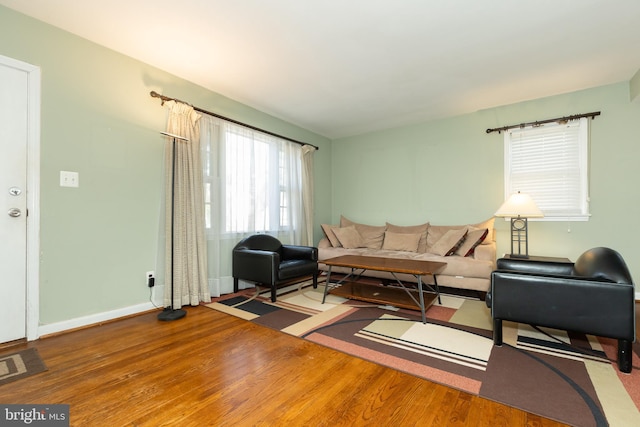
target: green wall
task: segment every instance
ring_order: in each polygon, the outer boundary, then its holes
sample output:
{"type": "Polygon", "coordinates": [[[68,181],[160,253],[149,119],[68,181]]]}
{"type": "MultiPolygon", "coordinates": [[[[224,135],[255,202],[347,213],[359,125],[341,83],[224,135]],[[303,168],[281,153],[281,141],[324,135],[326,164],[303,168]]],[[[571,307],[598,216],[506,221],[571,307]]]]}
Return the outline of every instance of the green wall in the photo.
{"type": "Polygon", "coordinates": [[[41,205],[40,324],[45,325],[114,310],[149,302],[149,291],[144,281],[146,271],[157,270],[158,236],[162,185],[163,139],[158,132],[165,129],[166,112],[158,99],[148,96],[151,90],[191,102],[195,105],[320,147],[315,158],[318,216],[330,217],[330,179],[322,172],[330,169],[330,140],[265,114],[150,66],[0,6],[0,54],[39,66],[42,74],[41,139],[41,205]],[[78,171],[80,175],[80,188],[59,188],[60,170],[78,171]]]}
{"type": "MultiPolygon", "coordinates": [[[[640,251],[635,243],[638,233],[632,223],[640,216],[639,166],[640,100],[631,101],[629,81],[617,84],[489,109],[466,115],[333,141],[332,186],[332,223],[338,223],[341,214],[355,221],[381,225],[386,221],[409,225],[429,221],[433,224],[461,224],[479,222],[492,216],[504,199],[503,160],[503,135],[496,133],[486,134],[485,129],[601,110],[601,115],[591,122],[591,154],[590,169],[591,217],[588,222],[530,222],[530,254],[568,257],[575,260],[585,249],[598,246],[608,246],[619,251],[629,265],[636,280],[640,280],[640,251]]],[[[501,219],[496,219],[498,254],[510,252],[508,223],[501,219]]]]}

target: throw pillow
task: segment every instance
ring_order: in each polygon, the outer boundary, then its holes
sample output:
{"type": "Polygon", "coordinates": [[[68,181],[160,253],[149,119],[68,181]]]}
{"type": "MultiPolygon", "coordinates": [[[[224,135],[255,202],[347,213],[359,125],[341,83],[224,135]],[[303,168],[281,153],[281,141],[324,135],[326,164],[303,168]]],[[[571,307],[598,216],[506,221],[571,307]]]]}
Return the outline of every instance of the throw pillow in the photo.
{"type": "Polygon", "coordinates": [[[465,239],[455,253],[457,255],[465,257],[472,256],[477,246],[482,243],[488,234],[488,228],[481,229],[477,229],[469,228],[468,232],[465,239]]]}
{"type": "Polygon", "coordinates": [[[478,224],[454,225],[430,225],[428,230],[427,243],[427,252],[431,252],[430,248],[439,240],[443,237],[446,232],[452,229],[460,229],[470,227],[470,229],[482,229],[487,228],[489,232],[481,244],[491,244],[494,240],[493,232],[494,228],[494,222],[495,218],[491,218],[478,224]]]}
{"type": "Polygon", "coordinates": [[[427,244],[427,231],[430,225],[429,222],[420,225],[406,226],[400,226],[392,224],[386,222],[386,230],[394,233],[405,234],[411,234],[420,233],[421,237],[418,246],[417,252],[422,253],[426,252],[427,244]]]}
{"type": "Polygon", "coordinates": [[[496,218],[492,217],[487,220],[477,224],[470,224],[470,227],[477,229],[481,229],[488,228],[488,233],[484,240],[480,243],[484,245],[493,243],[495,241],[494,230],[494,224],[496,218]]]}
{"type": "Polygon", "coordinates": [[[330,242],[333,247],[340,247],[341,245],[333,230],[339,228],[339,226],[335,225],[321,224],[321,228],[322,228],[325,234],[325,235],[330,242]]]}
{"type": "Polygon", "coordinates": [[[459,248],[467,234],[467,228],[456,230],[449,230],[431,247],[430,252],[441,256],[449,256],[453,254],[459,248]]]}
{"type": "Polygon", "coordinates": [[[340,243],[344,248],[350,249],[362,247],[362,240],[360,235],[354,226],[345,227],[333,229],[333,231],[340,243]]]}
{"type": "Polygon", "coordinates": [[[362,238],[362,247],[374,249],[380,249],[383,243],[386,226],[375,226],[358,223],[352,221],[341,215],[341,227],[354,226],[362,238]]]}
{"type": "Polygon", "coordinates": [[[427,252],[431,252],[431,248],[450,230],[459,230],[465,228],[466,230],[466,226],[450,225],[430,225],[428,230],[427,243],[427,252]]]}
{"type": "Polygon", "coordinates": [[[382,248],[384,250],[406,251],[411,252],[417,252],[420,239],[421,239],[422,233],[409,234],[405,233],[396,233],[388,231],[385,233],[384,242],[382,248]]]}

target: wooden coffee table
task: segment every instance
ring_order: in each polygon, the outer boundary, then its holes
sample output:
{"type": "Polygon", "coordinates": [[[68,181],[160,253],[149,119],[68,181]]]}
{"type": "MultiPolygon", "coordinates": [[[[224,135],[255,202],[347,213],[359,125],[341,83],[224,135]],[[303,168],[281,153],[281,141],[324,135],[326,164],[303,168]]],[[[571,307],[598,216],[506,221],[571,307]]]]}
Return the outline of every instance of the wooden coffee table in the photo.
{"type": "Polygon", "coordinates": [[[440,302],[440,295],[436,276],[447,264],[442,262],[352,255],[346,255],[320,261],[329,267],[322,303],[324,303],[330,288],[332,294],[351,299],[356,299],[375,303],[390,304],[405,308],[414,309],[418,308],[421,312],[423,323],[426,323],[426,307],[431,305],[436,298],[440,302]],[[360,283],[356,281],[366,270],[383,271],[391,273],[398,286],[382,286],[360,283]],[[351,268],[351,272],[334,284],[330,282],[331,272],[333,266],[351,268]],[[410,289],[397,277],[396,273],[412,274],[417,280],[417,290],[410,289]],[[422,278],[425,274],[433,277],[434,285],[422,284],[422,278]],[[424,289],[425,285],[431,291],[425,298],[424,289]]]}

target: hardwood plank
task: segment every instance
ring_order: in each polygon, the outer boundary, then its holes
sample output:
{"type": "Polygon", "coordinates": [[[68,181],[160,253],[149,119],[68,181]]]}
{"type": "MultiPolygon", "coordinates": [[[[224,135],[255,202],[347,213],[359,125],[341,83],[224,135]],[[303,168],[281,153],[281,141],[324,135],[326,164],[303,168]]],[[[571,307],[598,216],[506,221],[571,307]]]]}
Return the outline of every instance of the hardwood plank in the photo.
{"type": "Polygon", "coordinates": [[[450,413],[449,418],[448,425],[453,426],[465,426],[471,407],[472,396],[466,393],[458,392],[457,397],[455,400],[453,407],[450,413]]]}
{"type": "Polygon", "coordinates": [[[433,426],[563,426],[557,423],[388,368],[203,307],[187,307],[187,317],[174,322],[158,322],[155,312],[14,346],[11,350],[29,347],[36,347],[50,370],[0,387],[0,403],[69,403],[71,426],[159,426],[166,425],[267,426],[278,425],[301,426],[408,425],[433,426]]]}

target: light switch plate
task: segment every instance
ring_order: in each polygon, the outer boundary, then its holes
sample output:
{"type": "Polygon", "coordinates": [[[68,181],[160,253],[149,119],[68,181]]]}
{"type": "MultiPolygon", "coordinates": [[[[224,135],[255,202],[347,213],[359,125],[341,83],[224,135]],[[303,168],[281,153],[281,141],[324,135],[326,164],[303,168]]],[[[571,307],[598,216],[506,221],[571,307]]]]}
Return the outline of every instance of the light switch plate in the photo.
{"type": "Polygon", "coordinates": [[[60,187],[79,187],[79,172],[64,171],[60,171],[60,187]]]}

